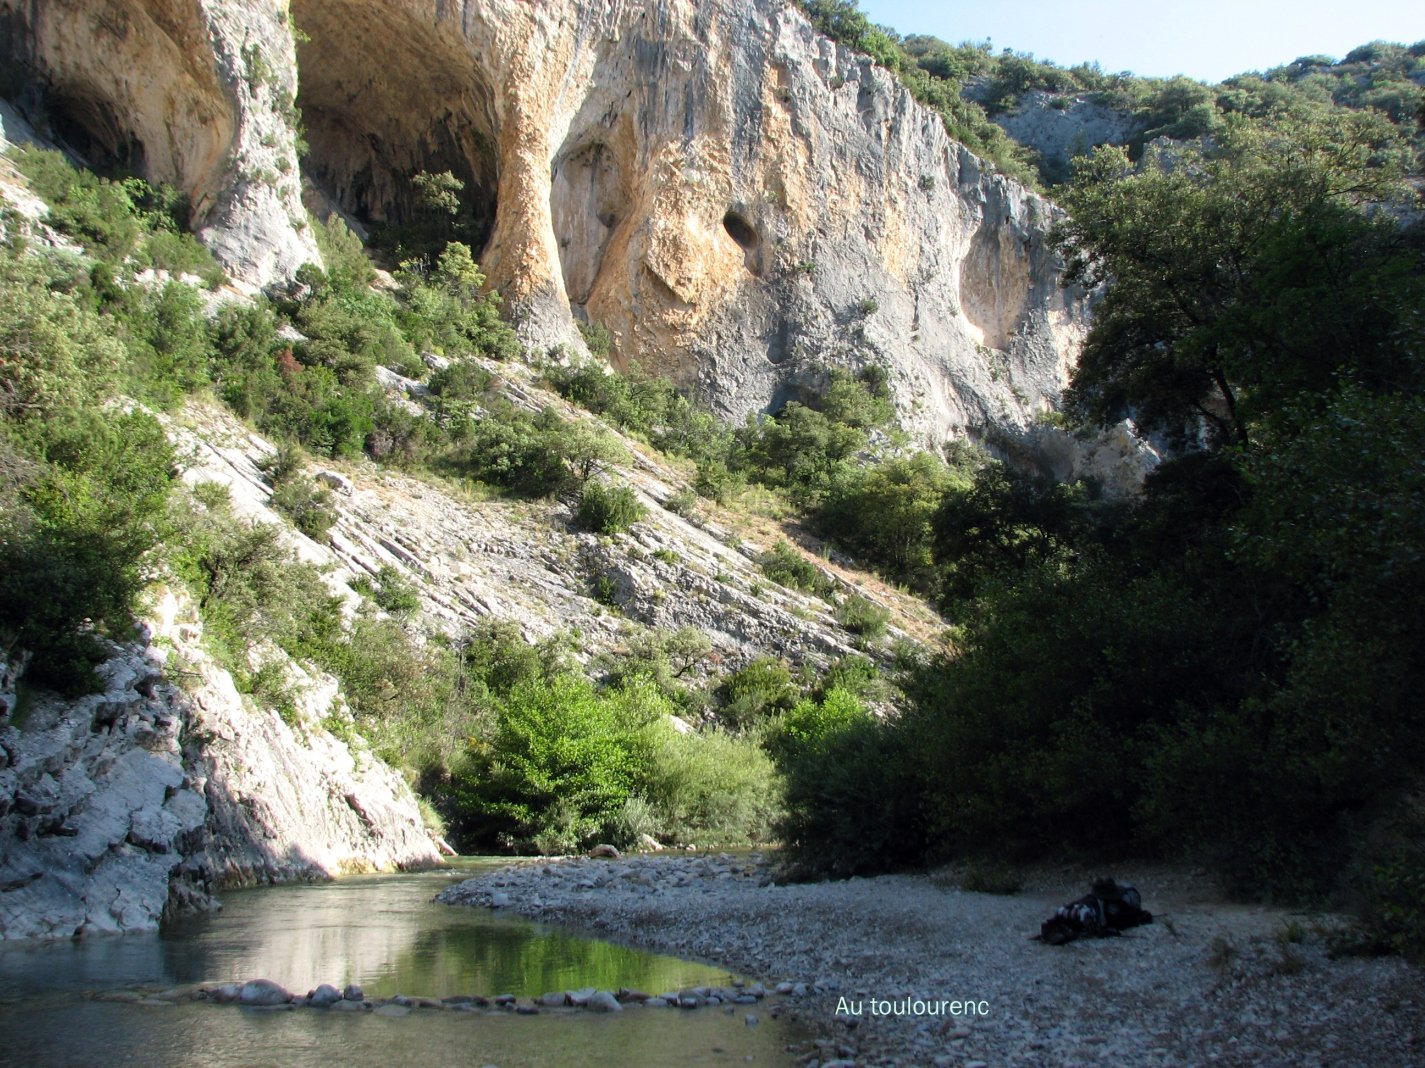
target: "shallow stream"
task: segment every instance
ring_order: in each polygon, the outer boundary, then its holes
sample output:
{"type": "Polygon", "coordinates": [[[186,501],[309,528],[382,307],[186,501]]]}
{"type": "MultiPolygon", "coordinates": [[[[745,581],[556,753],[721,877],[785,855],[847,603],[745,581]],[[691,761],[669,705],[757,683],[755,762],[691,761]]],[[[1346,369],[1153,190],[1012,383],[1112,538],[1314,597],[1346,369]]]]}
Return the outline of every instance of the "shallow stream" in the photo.
{"type": "Polygon", "coordinates": [[[790,1065],[785,1046],[796,1037],[762,1006],[685,1010],[632,1007],[619,1014],[545,1012],[534,1017],[421,1009],[402,1019],[322,1011],[262,1012],[201,1002],[143,1005],[95,1000],[105,992],[268,978],[299,994],[322,983],[362,985],[368,997],[514,994],[523,997],[586,986],[660,991],[730,982],[730,972],[713,966],[654,954],[485,910],[438,905],[431,900],[438,890],[497,862],[465,861],[461,869],[412,875],[349,878],[330,883],[277,887],[226,893],[223,912],[171,925],[161,932],[48,944],[0,945],[0,1065],[183,1068],[310,1066],[464,1065],[539,1066],[790,1065]]]}

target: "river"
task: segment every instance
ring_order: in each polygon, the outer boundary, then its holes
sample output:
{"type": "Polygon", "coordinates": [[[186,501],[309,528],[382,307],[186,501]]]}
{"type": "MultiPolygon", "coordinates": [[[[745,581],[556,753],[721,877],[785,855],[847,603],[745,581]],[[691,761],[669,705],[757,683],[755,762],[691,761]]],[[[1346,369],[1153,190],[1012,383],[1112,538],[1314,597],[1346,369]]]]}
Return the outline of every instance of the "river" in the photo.
{"type": "Polygon", "coordinates": [[[224,894],[224,911],[171,924],[162,931],[61,943],[0,945],[0,1065],[186,1068],[344,1066],[497,1065],[502,1068],[761,1064],[790,1065],[786,1044],[797,1036],[761,1006],[693,1010],[632,1008],[617,1014],[546,1012],[537,1016],[419,1009],[403,1019],[322,1011],[261,1012],[203,1002],[145,1005],[96,1000],[105,992],[269,978],[300,994],[323,982],[362,985],[368,997],[514,994],[522,997],[584,986],[637,988],[656,993],[688,986],[726,984],[733,978],[726,970],[621,946],[574,932],[483,910],[437,905],[430,900],[441,888],[498,862],[468,860],[457,870],[255,889],[224,894]]]}

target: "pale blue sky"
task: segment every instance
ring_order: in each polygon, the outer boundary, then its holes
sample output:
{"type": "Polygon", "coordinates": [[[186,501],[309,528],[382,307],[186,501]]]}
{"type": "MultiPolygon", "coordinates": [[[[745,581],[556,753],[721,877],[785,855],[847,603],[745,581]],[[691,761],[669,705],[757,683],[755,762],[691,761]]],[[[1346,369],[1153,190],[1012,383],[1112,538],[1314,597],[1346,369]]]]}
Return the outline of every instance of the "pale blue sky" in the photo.
{"type": "Polygon", "coordinates": [[[1213,82],[1249,70],[1263,70],[1311,53],[1340,57],[1358,45],[1379,39],[1410,44],[1425,38],[1425,1],[1412,0],[1181,0],[1176,3],[1127,0],[945,0],[929,3],[912,0],[861,0],[861,8],[873,22],[890,26],[902,34],[925,33],[954,43],[992,39],[996,52],[1007,47],[1067,66],[1096,59],[1107,72],[1127,70],[1146,76],[1169,76],[1180,73],[1213,82]]]}

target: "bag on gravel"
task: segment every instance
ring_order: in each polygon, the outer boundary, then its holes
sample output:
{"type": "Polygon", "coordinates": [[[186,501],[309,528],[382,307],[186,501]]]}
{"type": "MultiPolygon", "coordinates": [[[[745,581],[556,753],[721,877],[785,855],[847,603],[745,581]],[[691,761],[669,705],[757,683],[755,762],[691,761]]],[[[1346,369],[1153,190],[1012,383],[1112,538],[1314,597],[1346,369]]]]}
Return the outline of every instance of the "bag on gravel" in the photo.
{"type": "Polygon", "coordinates": [[[1114,879],[1101,879],[1094,882],[1089,894],[1057,909],[1055,915],[1042,924],[1040,934],[1033,938],[1051,945],[1061,945],[1080,937],[1107,937],[1119,935],[1122,930],[1152,922],[1152,915],[1141,907],[1141,895],[1131,884],[1118,884],[1114,879]]]}

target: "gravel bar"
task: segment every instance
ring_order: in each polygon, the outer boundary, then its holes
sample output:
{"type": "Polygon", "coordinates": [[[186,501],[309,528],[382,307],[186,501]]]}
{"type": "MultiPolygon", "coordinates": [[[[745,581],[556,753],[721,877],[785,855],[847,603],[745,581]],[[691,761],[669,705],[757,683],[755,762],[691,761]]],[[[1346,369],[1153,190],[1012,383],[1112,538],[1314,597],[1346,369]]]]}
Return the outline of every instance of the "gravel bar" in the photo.
{"type": "Polygon", "coordinates": [[[630,944],[712,962],[761,980],[784,996],[779,1009],[809,1025],[819,1039],[801,1053],[815,1068],[968,1068],[1004,1065],[1186,1065],[1417,1066],[1425,1064],[1425,972],[1399,959],[1328,958],[1325,942],[1331,919],[1223,902],[1192,874],[1131,866],[1112,874],[1137,886],[1157,921],[1115,937],[1048,947],[1030,938],[1057,906],[1086,892],[1093,873],[1065,869],[1030,877],[1024,890],[1013,897],[967,892],[942,875],[891,875],[825,883],[778,884],[770,859],[759,855],[660,855],[610,859],[567,858],[515,865],[459,884],[438,896],[445,903],[505,909],[528,917],[589,928],[630,944]]]}

